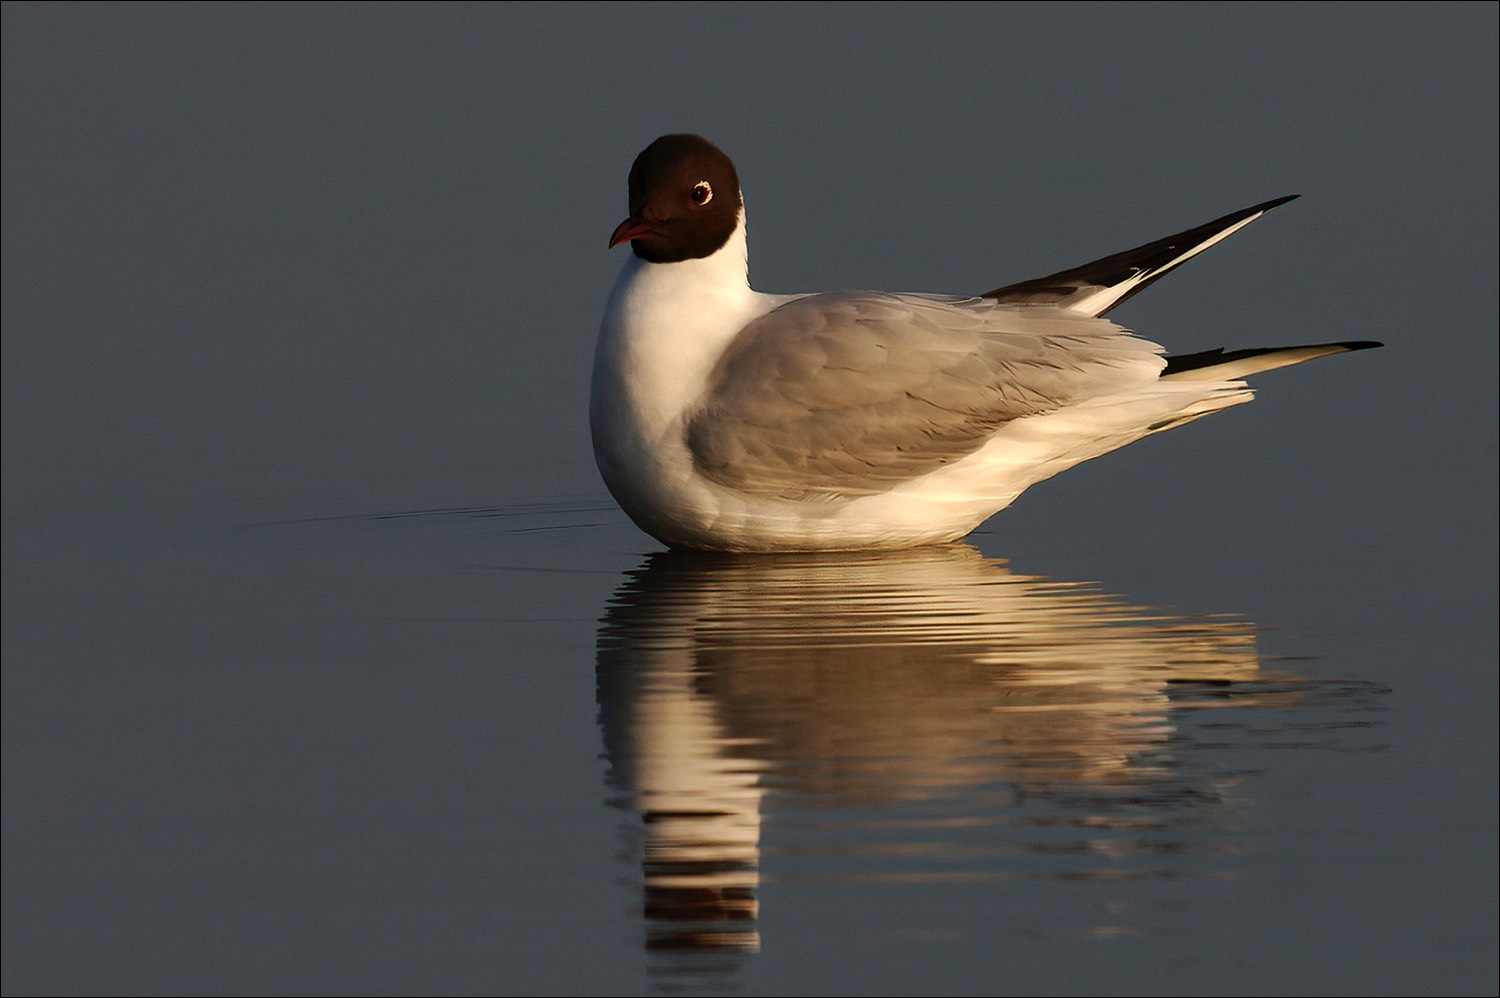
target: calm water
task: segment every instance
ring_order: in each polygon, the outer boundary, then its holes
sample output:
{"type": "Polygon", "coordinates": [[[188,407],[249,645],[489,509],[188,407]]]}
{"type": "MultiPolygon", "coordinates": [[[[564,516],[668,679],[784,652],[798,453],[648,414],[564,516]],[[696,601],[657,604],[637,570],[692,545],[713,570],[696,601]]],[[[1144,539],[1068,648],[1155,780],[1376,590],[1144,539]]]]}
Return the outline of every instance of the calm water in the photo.
{"type": "Polygon", "coordinates": [[[1004,539],[899,554],[745,557],[656,554],[600,494],[581,494],[491,508],[392,510],[287,519],[176,523],[76,513],[13,524],[6,539],[7,991],[11,993],[484,993],[1044,993],[1481,992],[1494,969],[1493,758],[1456,758],[1490,738],[1494,685],[1467,688],[1433,671],[1483,673],[1490,633],[1343,633],[1344,593],[1315,593],[1332,624],[1316,634],[1284,634],[1227,606],[1154,607],[1107,583],[1047,576],[987,554],[1004,539]]]}
{"type": "Polygon", "coordinates": [[[1497,7],[1492,4],[1076,4],[702,5],[53,5],[3,4],[3,145],[3,989],[6,994],[1496,994],[1497,422],[1497,7]],[[635,152],[670,131],[701,131],[733,156],[745,187],[753,284],[769,293],[867,287],[963,294],[1049,273],[1286,193],[1303,195],[1111,314],[1177,352],[1350,339],[1388,346],[1266,375],[1255,403],[1146,441],[1041,485],[958,547],[882,557],[722,559],[668,556],[624,520],[592,471],[585,414],[593,336],[622,252],[606,253],[635,152]]]}

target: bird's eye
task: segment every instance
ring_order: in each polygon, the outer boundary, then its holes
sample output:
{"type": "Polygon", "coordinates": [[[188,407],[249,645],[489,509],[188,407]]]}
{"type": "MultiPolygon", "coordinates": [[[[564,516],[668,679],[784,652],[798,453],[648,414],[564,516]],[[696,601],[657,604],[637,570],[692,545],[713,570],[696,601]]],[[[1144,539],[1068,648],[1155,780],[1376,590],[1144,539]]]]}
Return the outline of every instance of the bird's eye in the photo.
{"type": "Polygon", "coordinates": [[[701,206],[705,205],[711,201],[713,197],[713,191],[711,185],[705,181],[699,181],[692,189],[690,195],[691,200],[697,205],[701,206]]]}

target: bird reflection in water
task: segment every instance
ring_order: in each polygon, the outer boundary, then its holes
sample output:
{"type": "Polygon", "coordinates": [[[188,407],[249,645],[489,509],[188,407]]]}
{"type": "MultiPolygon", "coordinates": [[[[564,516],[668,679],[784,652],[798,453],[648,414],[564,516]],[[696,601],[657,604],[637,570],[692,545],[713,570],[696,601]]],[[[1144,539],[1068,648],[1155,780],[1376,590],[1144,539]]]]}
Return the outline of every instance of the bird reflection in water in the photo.
{"type": "Polygon", "coordinates": [[[630,820],[630,850],[642,850],[647,948],[729,963],[757,950],[763,815],[771,804],[858,814],[861,832],[831,843],[823,832],[813,875],[903,879],[1119,876],[1110,854],[1161,831],[1165,812],[1212,809],[1234,814],[1236,773],[1184,762],[1183,709],[1198,706],[1253,706],[1297,695],[1292,686],[1262,681],[1252,625],[1235,617],[1181,616],[1129,604],[1092,586],[1017,574],[960,544],[892,553],[754,556],[674,553],[651,555],[615,593],[599,630],[597,668],[600,719],[613,789],[630,820]],[[870,827],[899,840],[871,846],[870,827]],[[853,860],[858,874],[837,869],[853,860]],[[1024,832],[995,834],[1004,825],[1024,832]]]}

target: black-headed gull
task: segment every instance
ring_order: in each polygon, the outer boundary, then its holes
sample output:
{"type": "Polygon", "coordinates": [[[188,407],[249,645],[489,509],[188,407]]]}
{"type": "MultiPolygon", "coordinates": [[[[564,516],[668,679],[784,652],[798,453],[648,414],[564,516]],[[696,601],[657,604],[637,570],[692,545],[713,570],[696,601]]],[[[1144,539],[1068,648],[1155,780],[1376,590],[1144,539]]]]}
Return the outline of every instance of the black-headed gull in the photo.
{"type": "Polygon", "coordinates": [[[1164,357],[1161,347],[1099,317],[1159,277],[1289,199],[1280,198],[1077,268],[969,297],[856,291],[800,295],[760,294],[749,287],[743,202],[735,167],[723,152],[697,135],[667,135],[640,152],[629,174],[629,215],[609,241],[633,246],[606,307],[592,372],[591,425],[597,464],[612,494],[640,528],[673,548],[745,551],[896,548],[956,540],[1039,481],[1150,434],[1251,399],[1244,376],[1378,343],[1350,342],[1164,357]]]}

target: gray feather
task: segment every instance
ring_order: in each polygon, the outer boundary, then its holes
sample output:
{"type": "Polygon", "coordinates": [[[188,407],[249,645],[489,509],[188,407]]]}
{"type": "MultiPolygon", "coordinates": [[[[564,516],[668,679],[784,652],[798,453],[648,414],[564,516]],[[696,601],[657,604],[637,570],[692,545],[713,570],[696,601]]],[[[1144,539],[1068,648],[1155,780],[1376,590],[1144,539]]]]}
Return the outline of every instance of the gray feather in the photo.
{"type": "Polygon", "coordinates": [[[1071,403],[1155,380],[1162,367],[1159,348],[1102,319],[986,300],[851,292],[797,297],[748,325],[728,347],[709,380],[709,389],[689,419],[685,436],[698,471],[722,485],[748,493],[794,499],[850,497],[880,493],[971,454],[1006,422],[1055,410],[1071,403]]]}

